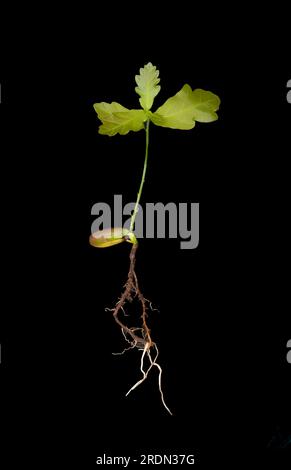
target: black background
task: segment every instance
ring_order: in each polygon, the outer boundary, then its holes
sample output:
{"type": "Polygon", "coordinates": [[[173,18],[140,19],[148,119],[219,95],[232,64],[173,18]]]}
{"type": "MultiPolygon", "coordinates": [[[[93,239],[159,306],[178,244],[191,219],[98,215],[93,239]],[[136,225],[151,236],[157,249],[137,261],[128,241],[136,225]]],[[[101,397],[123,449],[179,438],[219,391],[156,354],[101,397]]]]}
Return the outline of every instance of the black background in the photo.
{"type": "Polygon", "coordinates": [[[137,455],[141,453],[194,453],[201,469],[213,462],[227,465],[256,454],[262,457],[290,433],[290,366],[286,360],[286,343],[290,337],[287,269],[290,258],[288,218],[289,196],[288,150],[291,105],[286,102],[287,81],[291,78],[283,18],[273,18],[281,33],[271,33],[268,17],[232,12],[232,21],[218,21],[217,13],[170,11],[155,19],[142,9],[132,21],[123,10],[115,12],[74,11],[49,21],[44,14],[31,32],[18,36],[3,55],[1,116],[3,127],[3,214],[7,216],[2,253],[7,261],[4,273],[9,285],[1,329],[3,410],[8,418],[5,424],[10,460],[20,457],[30,462],[76,464],[93,469],[97,455],[137,455]],[[196,250],[181,250],[177,240],[142,240],[137,254],[137,270],[143,292],[160,311],[151,313],[152,333],[160,348],[165,398],[175,416],[169,417],[160,403],[156,374],[125,399],[125,393],[139,377],[139,354],[136,350],[120,357],[110,354],[123,348],[122,337],[105,307],[114,305],[127,275],[129,246],[124,244],[100,251],[87,245],[93,219],[90,209],[95,202],[113,202],[113,194],[122,194],[125,202],[133,202],[143,166],[144,132],[112,137],[100,136],[93,102],[117,101],[129,108],[138,106],[138,97],[134,91],[134,74],[149,60],[160,69],[161,91],[155,100],[154,109],[185,84],[213,91],[222,99],[218,122],[198,125],[187,132],[151,127],[149,165],[142,202],[200,202],[200,243],[196,250]]]}

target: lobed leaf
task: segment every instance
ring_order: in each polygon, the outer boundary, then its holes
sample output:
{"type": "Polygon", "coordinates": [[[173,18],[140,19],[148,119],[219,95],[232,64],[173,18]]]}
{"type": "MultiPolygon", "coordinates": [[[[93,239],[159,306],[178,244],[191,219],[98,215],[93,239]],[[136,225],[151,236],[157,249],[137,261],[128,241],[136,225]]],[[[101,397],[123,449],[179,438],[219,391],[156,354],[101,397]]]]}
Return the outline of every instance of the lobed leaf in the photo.
{"type": "Polygon", "coordinates": [[[150,62],[143,67],[145,68],[140,68],[140,75],[135,75],[135,80],[138,86],[135,89],[136,92],[140,97],[139,101],[142,108],[147,111],[151,109],[155,97],[159,92],[161,87],[157,84],[160,82],[159,76],[159,72],[156,68],[156,66],[153,66],[151,62],[150,62]]]}
{"type": "Polygon", "coordinates": [[[104,135],[113,136],[118,133],[122,135],[126,134],[130,131],[138,131],[142,129],[147,118],[144,110],[130,110],[124,107],[116,102],[108,103],[103,102],[99,103],[95,103],[93,106],[99,118],[102,122],[102,124],[99,128],[99,133],[104,135]]]}
{"type": "Polygon", "coordinates": [[[188,84],[185,84],[177,94],[167,100],[155,113],[151,113],[150,118],[153,123],[159,126],[172,128],[175,129],[188,130],[194,128],[195,124],[195,121],[204,122],[211,122],[218,119],[216,112],[218,110],[220,103],[219,97],[211,92],[200,89],[192,90],[188,84]]]}

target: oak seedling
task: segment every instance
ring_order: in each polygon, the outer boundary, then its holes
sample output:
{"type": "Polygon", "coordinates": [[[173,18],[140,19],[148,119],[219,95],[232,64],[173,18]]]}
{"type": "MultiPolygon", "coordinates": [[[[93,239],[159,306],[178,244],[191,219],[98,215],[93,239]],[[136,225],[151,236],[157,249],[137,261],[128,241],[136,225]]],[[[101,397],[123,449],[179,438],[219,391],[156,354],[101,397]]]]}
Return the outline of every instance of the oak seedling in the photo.
{"type": "Polygon", "coordinates": [[[120,297],[112,309],[106,309],[112,312],[114,319],[119,326],[128,346],[119,354],[123,354],[127,351],[136,348],[141,351],[140,370],[143,376],[128,390],[127,395],[147,379],[150,370],[154,367],[159,370],[158,385],[162,403],[168,413],[172,414],[164,399],[162,388],[162,368],[157,361],[159,353],[157,343],[153,341],[147,321],[149,309],[153,310],[151,302],[145,298],[140,288],[135,268],[138,242],[134,232],[136,216],[144,185],[147,168],[149,149],[149,139],[150,123],[159,126],[182,130],[190,130],[194,128],[196,122],[208,123],[218,119],[217,113],[220,103],[219,97],[211,92],[200,89],[193,89],[186,83],[181,89],[154,112],[151,111],[154,100],[160,90],[159,70],[150,62],[138,71],[140,72],[135,78],[136,85],[135,90],[139,97],[140,109],[128,109],[116,102],[109,103],[103,102],[93,104],[101,124],[98,133],[112,137],[117,134],[125,135],[131,131],[145,130],[145,154],[142,175],[134,209],[131,217],[129,229],[117,227],[109,228],[93,233],[90,237],[90,245],[99,248],[105,248],[125,241],[131,243],[130,262],[127,280],[120,297]],[[141,311],[140,324],[134,327],[130,326],[128,321],[121,319],[121,313],[125,314],[126,304],[134,299],[137,299],[141,311]],[[147,366],[144,365],[147,359],[147,366]]]}

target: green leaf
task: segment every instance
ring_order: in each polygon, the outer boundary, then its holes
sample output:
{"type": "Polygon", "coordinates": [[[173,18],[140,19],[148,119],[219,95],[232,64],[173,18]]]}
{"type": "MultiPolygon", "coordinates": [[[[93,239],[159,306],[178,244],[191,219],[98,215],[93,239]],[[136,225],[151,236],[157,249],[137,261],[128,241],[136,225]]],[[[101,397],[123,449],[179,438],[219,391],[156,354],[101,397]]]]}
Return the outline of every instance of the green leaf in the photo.
{"type": "Polygon", "coordinates": [[[219,97],[211,92],[200,89],[197,89],[193,91],[189,85],[185,84],[181,90],[175,95],[167,100],[162,106],[158,108],[156,112],[150,114],[150,118],[155,125],[176,129],[187,130],[192,129],[195,125],[195,121],[204,122],[210,122],[218,119],[216,112],[218,110],[220,103],[219,97]]]}
{"type": "Polygon", "coordinates": [[[145,68],[140,68],[140,75],[135,75],[135,80],[138,86],[135,89],[136,92],[140,97],[139,101],[142,108],[147,111],[151,109],[155,97],[159,92],[161,87],[157,84],[160,82],[159,76],[159,72],[154,65],[150,62],[143,67],[145,68]]]}
{"type": "Polygon", "coordinates": [[[102,124],[99,128],[99,133],[105,135],[113,136],[118,133],[122,135],[126,134],[130,131],[138,131],[142,129],[147,118],[146,113],[142,110],[130,110],[124,107],[116,102],[108,103],[102,102],[100,103],[96,103],[93,105],[98,117],[102,122],[102,124]]]}

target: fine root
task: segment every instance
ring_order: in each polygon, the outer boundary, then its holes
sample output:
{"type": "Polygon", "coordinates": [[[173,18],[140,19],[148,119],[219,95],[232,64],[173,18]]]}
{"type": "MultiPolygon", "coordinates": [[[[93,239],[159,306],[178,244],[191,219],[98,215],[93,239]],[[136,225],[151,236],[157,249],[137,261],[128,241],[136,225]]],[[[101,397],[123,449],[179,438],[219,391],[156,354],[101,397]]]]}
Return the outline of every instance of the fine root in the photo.
{"type": "Polygon", "coordinates": [[[156,361],[158,357],[159,353],[156,343],[152,341],[150,329],[147,324],[147,308],[154,310],[150,301],[144,297],[139,287],[137,276],[135,271],[136,253],[139,244],[133,244],[130,253],[130,264],[127,281],[126,281],[122,295],[118,300],[114,308],[105,310],[112,312],[114,319],[121,329],[124,338],[129,345],[121,352],[112,354],[117,355],[122,355],[127,351],[136,348],[142,351],[140,366],[140,370],[142,374],[142,378],[131,387],[126,396],[137,387],[146,380],[150,371],[154,366],[158,368],[159,372],[158,381],[160,394],[162,403],[168,413],[172,415],[172,413],[166,404],[163,396],[161,380],[162,372],[162,368],[156,361]],[[136,297],[141,307],[141,327],[131,327],[123,323],[119,317],[120,311],[127,317],[129,316],[125,311],[124,307],[127,302],[131,302],[136,297]],[[147,356],[149,364],[145,370],[144,361],[147,356]],[[154,349],[155,355],[153,360],[151,354],[154,349]]]}
{"type": "Polygon", "coordinates": [[[161,379],[162,373],[162,369],[160,365],[156,362],[156,360],[159,354],[159,352],[156,344],[154,342],[153,347],[154,347],[156,351],[156,355],[154,359],[154,361],[151,356],[151,352],[148,345],[147,344],[143,350],[143,352],[141,358],[141,362],[140,369],[143,375],[142,379],[135,383],[126,394],[126,396],[139,385],[146,380],[147,377],[149,372],[153,366],[156,366],[159,370],[158,382],[161,399],[163,405],[170,415],[172,415],[172,413],[168,407],[165,402],[163,393],[162,388],[161,379]],[[145,354],[147,354],[150,364],[147,370],[145,372],[144,369],[144,360],[145,354]]]}

